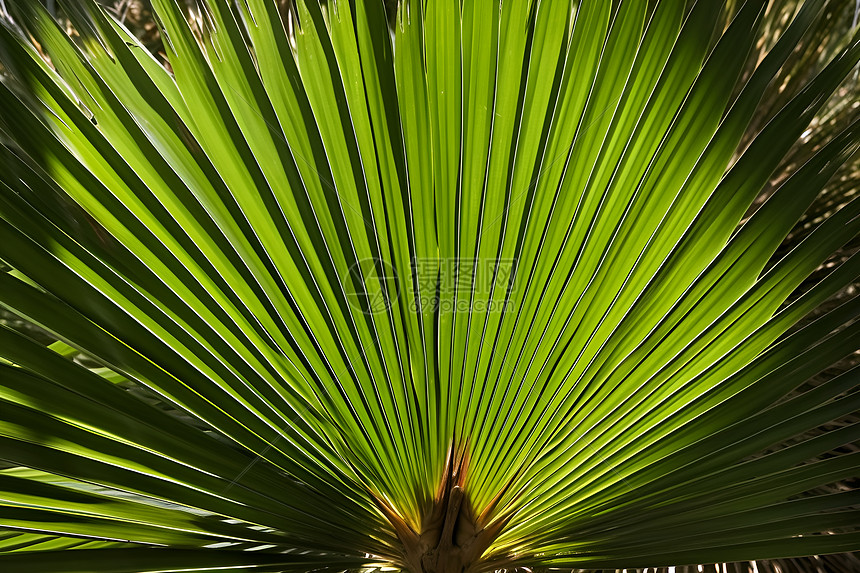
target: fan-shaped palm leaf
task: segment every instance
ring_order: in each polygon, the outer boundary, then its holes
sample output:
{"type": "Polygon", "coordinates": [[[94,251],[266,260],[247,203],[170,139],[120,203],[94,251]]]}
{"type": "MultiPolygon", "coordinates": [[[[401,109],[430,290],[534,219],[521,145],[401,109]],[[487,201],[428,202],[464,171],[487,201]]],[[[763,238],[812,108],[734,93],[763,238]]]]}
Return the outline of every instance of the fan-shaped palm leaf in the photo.
{"type": "Polygon", "coordinates": [[[71,40],[39,6],[22,2],[0,33],[3,174],[0,183],[0,257],[12,269],[0,274],[0,304],[62,340],[46,348],[12,329],[0,328],[0,457],[11,463],[0,472],[0,564],[13,571],[338,570],[390,566],[426,573],[523,567],[636,567],[829,553],[860,549],[858,493],[802,494],[857,474],[859,454],[817,458],[860,437],[860,426],[848,424],[813,437],[804,432],[858,411],[858,372],[851,370],[800,396],[785,397],[804,381],[858,348],[860,299],[853,299],[799,329],[792,326],[860,275],[860,256],[850,257],[798,296],[797,286],[860,231],[860,201],[831,213],[790,252],[768,265],[783,239],[860,141],[860,125],[854,122],[800,165],[747,220],[744,215],[814,116],[860,59],[856,37],[780,109],[733,161],[763,94],[827,2],[807,1],[736,94],[766,3],[747,1],[714,44],[723,13],[719,2],[570,1],[411,0],[399,4],[392,32],[381,1],[297,1],[286,23],[271,0],[203,1],[190,23],[174,0],[153,0],[170,64],[163,68],[129,32],[89,1],[65,7],[79,37],[71,40]]]}

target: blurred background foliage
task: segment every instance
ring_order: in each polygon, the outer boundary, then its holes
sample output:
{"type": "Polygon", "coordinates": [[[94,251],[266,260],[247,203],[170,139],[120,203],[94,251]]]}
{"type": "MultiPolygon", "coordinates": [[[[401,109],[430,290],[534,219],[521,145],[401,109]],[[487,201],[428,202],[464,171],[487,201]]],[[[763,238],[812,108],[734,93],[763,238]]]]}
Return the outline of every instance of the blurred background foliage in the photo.
{"type": "MultiPolygon", "coordinates": [[[[791,57],[769,87],[736,153],[737,158],[755,136],[794,95],[841,49],[849,42],[860,16],[860,0],[831,0],[822,17],[798,45],[791,57]]],[[[801,166],[838,133],[860,117],[860,68],[852,73],[814,119],[771,178],[770,183],[752,205],[747,216],[751,215],[784,180],[801,166]]],[[[638,570],[638,573],[746,572],[767,573],[847,573],[860,571],[860,553],[793,559],[638,570]]],[[[860,192],[860,154],[855,154],[836,174],[773,256],[771,265],[802,241],[816,224],[846,204],[860,192]]],[[[154,19],[149,0],[96,0],[142,42],[152,54],[169,69],[158,25],[154,19]]],[[[780,36],[802,4],[804,0],[772,0],[769,4],[757,44],[749,55],[745,71],[735,89],[736,96],[748,77],[780,36]]],[[[796,290],[799,295],[860,249],[860,237],[856,237],[821,266],[796,290]]],[[[38,327],[0,308],[0,322],[46,345],[58,342],[38,327]]],[[[793,396],[804,393],[860,363],[860,350],[807,382],[796,390],[793,396]]],[[[794,328],[800,328],[855,295],[860,285],[858,280],[814,311],[794,328]]],[[[61,0],[39,0],[61,22],[72,37],[77,35],[63,13],[61,0]]],[[[814,430],[812,436],[860,421],[860,412],[814,430]]],[[[722,19],[723,27],[727,26],[744,2],[740,0],[726,0],[722,19]]],[[[289,29],[293,20],[291,0],[275,0],[278,4],[284,21],[289,29]]],[[[192,24],[201,17],[194,0],[177,0],[185,9],[192,24]]],[[[860,489],[860,477],[828,487],[830,492],[860,489]]],[[[826,458],[860,451],[860,444],[845,444],[822,457],[826,458]]],[[[93,369],[101,366],[78,352],[72,359],[93,369]]],[[[396,12],[397,0],[384,0],[391,20],[396,12]]],[[[8,17],[7,4],[15,0],[0,0],[0,16],[8,17]]],[[[0,273],[10,269],[0,261],[0,273]]],[[[713,41],[717,40],[722,30],[715,30],[713,41]]],[[[142,392],[141,388],[128,387],[131,392],[142,392]]],[[[776,449],[791,446],[791,442],[780,445],[776,449]]],[[[166,411],[172,408],[166,404],[160,404],[166,411]]],[[[657,0],[647,0],[652,7],[657,0]]],[[[817,490],[806,495],[825,492],[817,490]]]]}

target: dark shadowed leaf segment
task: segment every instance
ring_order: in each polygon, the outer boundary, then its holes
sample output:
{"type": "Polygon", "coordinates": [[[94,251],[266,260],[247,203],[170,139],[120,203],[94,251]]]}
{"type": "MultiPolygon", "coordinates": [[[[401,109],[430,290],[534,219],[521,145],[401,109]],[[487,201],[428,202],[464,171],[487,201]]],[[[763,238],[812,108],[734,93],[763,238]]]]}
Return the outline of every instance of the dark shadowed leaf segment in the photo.
{"type": "Polygon", "coordinates": [[[276,571],[407,569],[413,573],[462,573],[518,568],[633,568],[826,554],[860,549],[860,492],[809,495],[810,490],[860,474],[860,454],[820,456],[860,437],[860,424],[845,424],[812,436],[807,431],[860,410],[859,372],[852,369],[795,398],[793,389],[860,347],[860,297],[795,328],[798,322],[860,276],[860,254],[848,258],[799,293],[797,287],[860,231],[860,199],[827,213],[794,249],[771,261],[785,236],[860,142],[860,124],[850,124],[798,165],[751,217],[747,211],[817,112],[860,60],[855,36],[737,153],[764,93],[828,2],[807,0],[752,74],[742,75],[768,3],[749,0],[724,27],[721,1],[402,0],[393,13],[379,0],[297,0],[285,13],[271,0],[202,0],[188,16],[174,0],[152,0],[169,64],[163,66],[125,28],[90,0],[65,2],[72,38],[35,1],[4,1],[12,16],[0,28],[0,260],[0,305],[56,337],[49,346],[3,326],[0,334],[0,570],[13,572],[276,571]]]}

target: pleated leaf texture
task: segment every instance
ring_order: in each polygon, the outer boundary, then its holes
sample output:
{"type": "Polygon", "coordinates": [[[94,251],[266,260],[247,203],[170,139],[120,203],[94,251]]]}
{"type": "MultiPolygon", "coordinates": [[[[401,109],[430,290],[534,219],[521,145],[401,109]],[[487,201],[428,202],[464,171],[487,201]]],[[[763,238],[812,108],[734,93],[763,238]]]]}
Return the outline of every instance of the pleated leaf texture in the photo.
{"type": "Polygon", "coordinates": [[[827,4],[807,0],[751,74],[742,75],[768,3],[748,0],[725,27],[721,1],[401,0],[395,12],[377,0],[299,0],[285,13],[271,0],[202,0],[190,17],[175,0],[152,0],[169,64],[158,61],[120,23],[90,0],[65,3],[74,31],[71,38],[37,2],[5,0],[13,16],[0,27],[0,260],[0,305],[48,332],[56,342],[42,343],[4,325],[0,330],[0,567],[9,572],[278,571],[405,569],[415,573],[465,573],[509,569],[636,568],[860,551],[860,492],[808,493],[860,474],[860,454],[825,455],[860,438],[860,424],[834,424],[829,431],[809,432],[860,410],[858,370],[849,370],[798,396],[794,389],[860,347],[860,298],[797,324],[860,276],[860,255],[849,256],[806,289],[799,286],[860,232],[860,199],[831,212],[794,248],[777,258],[773,254],[828,181],[860,146],[860,124],[850,124],[797,167],[758,209],[750,209],[790,149],[860,59],[856,35],[740,150],[740,143],[765,91],[827,4]]]}

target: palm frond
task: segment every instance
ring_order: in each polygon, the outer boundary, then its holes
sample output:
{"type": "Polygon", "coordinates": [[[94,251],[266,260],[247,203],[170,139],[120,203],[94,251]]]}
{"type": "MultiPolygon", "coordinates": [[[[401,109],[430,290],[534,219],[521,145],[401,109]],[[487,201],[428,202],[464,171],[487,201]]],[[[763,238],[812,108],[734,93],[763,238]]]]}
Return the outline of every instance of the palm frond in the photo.
{"type": "Polygon", "coordinates": [[[65,4],[74,39],[37,3],[14,2],[0,30],[2,176],[0,186],[0,306],[60,341],[50,345],[0,325],[0,565],[14,571],[332,570],[396,567],[419,573],[520,568],[634,568],[803,556],[860,550],[858,492],[820,489],[858,475],[858,454],[827,454],[860,438],[856,367],[798,394],[803,383],[858,350],[860,298],[822,306],[858,280],[860,256],[850,248],[860,231],[860,199],[821,191],[851,185],[860,130],[847,86],[860,58],[857,31],[822,39],[821,22],[842,13],[845,2],[806,1],[783,13],[768,3],[442,0],[403,0],[393,12],[375,0],[297,1],[287,10],[272,0],[200,1],[189,16],[175,0],[152,0],[168,65],[164,65],[113,15],[90,0],[65,4]],[[837,115],[828,137],[810,137],[809,128],[837,115]],[[802,78],[798,89],[775,89],[789,76],[802,78]],[[827,47],[817,55],[803,48],[818,38],[827,47]]]}

